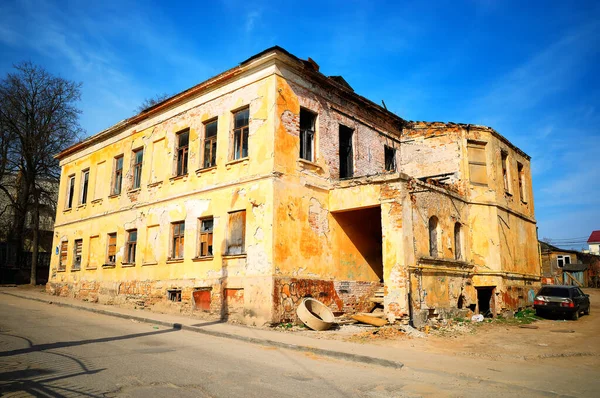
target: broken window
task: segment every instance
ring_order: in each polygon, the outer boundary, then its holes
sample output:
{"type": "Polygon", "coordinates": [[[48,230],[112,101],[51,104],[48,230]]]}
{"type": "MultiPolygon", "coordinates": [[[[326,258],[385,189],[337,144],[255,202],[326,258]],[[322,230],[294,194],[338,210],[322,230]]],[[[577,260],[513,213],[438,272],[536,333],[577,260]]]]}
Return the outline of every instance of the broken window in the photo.
{"type": "Polygon", "coordinates": [[[508,154],[507,152],[502,150],[501,153],[501,160],[503,177],[504,189],[507,193],[510,193],[510,184],[508,166],[508,154]]]}
{"type": "Polygon", "coordinates": [[[83,243],[82,239],[78,239],[74,241],[74,245],[73,260],[72,270],[80,270],[81,268],[82,252],[82,243],[83,243]]]}
{"type": "Polygon", "coordinates": [[[113,179],[111,193],[113,195],[120,195],[121,191],[123,172],[123,155],[120,155],[114,158],[114,164],[113,179]]]}
{"type": "Polygon", "coordinates": [[[205,134],[204,139],[203,168],[214,167],[216,164],[217,138],[218,120],[215,120],[208,122],[204,125],[204,130],[205,134]]]}
{"type": "Polygon", "coordinates": [[[137,236],[137,229],[133,229],[128,231],[128,236],[126,244],[125,262],[127,263],[134,264],[136,259],[137,236]]]}
{"type": "Polygon", "coordinates": [[[144,152],[143,148],[141,148],[133,151],[133,184],[132,189],[136,189],[140,188],[141,184],[142,171],[143,157],[144,152]]]}
{"type": "Polygon", "coordinates": [[[109,233],[107,236],[107,254],[106,261],[105,265],[115,265],[116,261],[116,247],[117,233],[109,233]]]}
{"type": "Polygon", "coordinates": [[[179,289],[169,289],[171,290],[167,290],[168,298],[168,300],[175,302],[181,302],[182,300],[181,290],[179,289]]]}
{"type": "Polygon", "coordinates": [[[68,241],[62,241],[60,247],[60,252],[58,270],[60,271],[64,271],[66,267],[68,251],[68,241]]]}
{"type": "Polygon", "coordinates": [[[472,141],[468,141],[467,147],[468,151],[469,170],[470,180],[473,184],[487,185],[487,176],[486,153],[485,149],[486,143],[484,142],[472,141]]]}
{"type": "Polygon", "coordinates": [[[565,264],[566,265],[571,263],[569,255],[558,255],[557,258],[557,265],[559,268],[563,268],[565,264]]]}
{"type": "Polygon", "coordinates": [[[438,257],[438,219],[435,215],[429,218],[429,251],[431,257],[438,257]]]}
{"type": "Polygon", "coordinates": [[[75,175],[72,175],[68,177],[68,179],[67,198],[66,199],[66,209],[70,209],[72,208],[74,192],[75,184],[75,175]]]}
{"type": "Polygon", "coordinates": [[[184,256],[184,244],[185,222],[183,221],[179,222],[171,223],[171,237],[172,235],[171,244],[171,259],[182,259],[184,256]]]}
{"type": "Polygon", "coordinates": [[[209,257],[213,256],[213,230],[214,220],[211,216],[210,218],[199,219],[200,226],[200,230],[198,240],[198,250],[197,257],[209,257]]]}
{"type": "Polygon", "coordinates": [[[527,202],[526,198],[525,185],[525,176],[523,164],[517,162],[518,176],[519,188],[520,198],[523,203],[527,202]]]}
{"type": "Polygon", "coordinates": [[[316,114],[305,109],[301,107],[300,112],[300,158],[309,161],[314,161],[314,152],[315,130],[316,114]]]}
{"type": "Polygon", "coordinates": [[[457,222],[454,227],[454,237],[455,255],[455,259],[457,260],[461,260],[462,258],[462,245],[461,228],[461,224],[457,222]]]}
{"type": "Polygon", "coordinates": [[[88,189],[89,181],[89,169],[85,169],[87,170],[82,171],[81,184],[81,189],[80,204],[86,204],[87,202],[88,189]]]}
{"type": "Polygon", "coordinates": [[[385,164],[385,171],[394,172],[396,171],[396,149],[392,147],[390,147],[386,145],[384,148],[385,164]]]}
{"type": "Polygon", "coordinates": [[[228,255],[245,254],[245,234],[246,214],[245,210],[238,211],[229,213],[227,236],[227,248],[226,252],[228,255]]]}
{"type": "Polygon", "coordinates": [[[339,159],[340,163],[339,176],[341,178],[349,178],[353,177],[353,129],[339,124],[339,159]]]}
{"type": "Polygon", "coordinates": [[[180,176],[184,175],[188,173],[188,169],[187,165],[188,161],[189,137],[189,130],[185,130],[180,132],[176,136],[177,143],[176,156],[176,176],[180,176]]]}
{"type": "Polygon", "coordinates": [[[249,108],[245,108],[245,109],[238,111],[233,114],[234,119],[233,142],[233,159],[239,159],[243,158],[248,157],[249,122],[249,108]]]}

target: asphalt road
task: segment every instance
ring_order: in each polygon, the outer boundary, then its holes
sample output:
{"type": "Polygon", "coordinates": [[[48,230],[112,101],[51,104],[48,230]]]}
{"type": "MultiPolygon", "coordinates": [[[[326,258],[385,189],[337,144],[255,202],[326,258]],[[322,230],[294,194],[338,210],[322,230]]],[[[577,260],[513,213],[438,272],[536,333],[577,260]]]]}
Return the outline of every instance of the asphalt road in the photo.
{"type": "Polygon", "coordinates": [[[542,389],[528,390],[518,386],[443,372],[410,368],[394,369],[337,360],[299,352],[259,346],[232,340],[214,337],[41,303],[0,294],[0,391],[3,396],[70,397],[235,397],[379,397],[458,396],[549,396],[556,395],[542,389]]]}

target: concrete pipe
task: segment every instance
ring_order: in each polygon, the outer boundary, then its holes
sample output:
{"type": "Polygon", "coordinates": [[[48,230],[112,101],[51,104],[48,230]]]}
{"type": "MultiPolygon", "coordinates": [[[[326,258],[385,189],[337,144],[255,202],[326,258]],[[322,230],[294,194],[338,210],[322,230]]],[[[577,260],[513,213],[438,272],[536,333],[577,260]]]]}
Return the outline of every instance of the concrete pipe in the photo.
{"type": "Polygon", "coordinates": [[[298,318],[308,327],[316,331],[322,331],[327,330],[334,324],[334,316],[331,310],[321,302],[312,298],[305,298],[298,307],[297,312],[298,318]]]}

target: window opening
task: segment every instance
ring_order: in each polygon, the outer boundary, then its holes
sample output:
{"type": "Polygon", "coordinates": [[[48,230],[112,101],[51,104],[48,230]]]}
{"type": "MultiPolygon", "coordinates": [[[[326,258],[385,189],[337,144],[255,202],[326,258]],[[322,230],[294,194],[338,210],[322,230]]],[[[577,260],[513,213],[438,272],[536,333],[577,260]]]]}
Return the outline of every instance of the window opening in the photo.
{"type": "Polygon", "coordinates": [[[123,155],[114,158],[114,167],[113,180],[112,195],[120,195],[121,191],[123,172],[123,155]]]}
{"type": "Polygon", "coordinates": [[[171,255],[171,259],[182,259],[184,255],[184,242],[185,224],[183,221],[181,222],[172,223],[172,240],[171,255]]]}
{"type": "Polygon", "coordinates": [[[227,237],[227,255],[245,254],[245,234],[246,214],[245,210],[229,213],[227,237]]]}
{"type": "Polygon", "coordinates": [[[213,229],[214,221],[212,217],[210,218],[200,219],[200,228],[198,246],[198,250],[197,257],[208,257],[213,256],[213,229]]]}
{"type": "Polygon", "coordinates": [[[68,209],[72,208],[75,184],[75,175],[70,175],[69,178],[67,194],[66,208],[68,209]]]}
{"type": "Polygon", "coordinates": [[[72,269],[74,270],[78,270],[81,268],[82,250],[82,239],[78,239],[74,241],[74,249],[73,264],[72,269]]]}
{"type": "Polygon", "coordinates": [[[68,252],[68,241],[62,241],[61,244],[60,249],[60,253],[58,269],[60,271],[64,271],[66,267],[67,258],[68,252]]]}
{"type": "Polygon", "coordinates": [[[141,184],[143,157],[144,152],[143,147],[139,149],[134,151],[133,154],[134,163],[133,164],[133,189],[136,189],[140,188],[141,184]]]}
{"type": "Polygon", "coordinates": [[[181,290],[179,289],[169,289],[168,291],[167,289],[168,300],[175,302],[181,302],[182,300],[181,290]]]}
{"type": "Polygon", "coordinates": [[[458,260],[462,259],[462,245],[461,228],[461,224],[457,222],[454,227],[454,232],[455,254],[455,259],[458,260]]]}
{"type": "Polygon", "coordinates": [[[525,183],[524,178],[525,180],[524,168],[522,164],[521,163],[517,163],[518,174],[519,188],[520,198],[522,202],[526,203],[525,187],[525,183]]]}
{"type": "Polygon", "coordinates": [[[314,146],[315,130],[316,114],[313,113],[305,109],[301,108],[300,111],[300,158],[309,161],[314,161],[314,146]]]}
{"type": "Polygon", "coordinates": [[[203,167],[206,168],[212,167],[216,165],[217,139],[218,120],[214,120],[205,124],[205,132],[203,161],[203,167]]]}
{"type": "Polygon", "coordinates": [[[385,163],[385,171],[394,172],[396,171],[396,149],[392,147],[390,147],[386,145],[384,149],[385,163]]]}
{"type": "Polygon", "coordinates": [[[474,184],[487,185],[487,174],[486,153],[485,149],[486,143],[473,141],[469,141],[467,145],[468,153],[469,169],[470,181],[474,184]]]}
{"type": "Polygon", "coordinates": [[[80,204],[86,204],[87,202],[88,191],[89,179],[89,168],[88,170],[84,170],[82,173],[82,184],[81,191],[80,204]]]}
{"type": "Polygon", "coordinates": [[[189,138],[189,130],[188,130],[177,133],[177,141],[176,164],[176,175],[181,176],[187,174],[188,170],[187,166],[188,160],[189,138]]]}
{"type": "Polygon", "coordinates": [[[234,113],[234,123],[233,138],[234,144],[233,159],[239,159],[244,158],[248,156],[249,123],[249,108],[247,108],[234,113]]]}
{"type": "Polygon", "coordinates": [[[506,192],[510,192],[508,168],[508,153],[505,151],[501,151],[501,160],[503,177],[504,189],[506,192]]]}
{"type": "Polygon", "coordinates": [[[107,235],[108,239],[107,240],[107,253],[106,264],[109,265],[114,265],[116,261],[116,246],[117,234],[115,233],[111,233],[107,235]]]}
{"type": "Polygon", "coordinates": [[[436,216],[432,216],[429,220],[429,237],[430,257],[438,257],[438,219],[436,216]]]}
{"type": "Polygon", "coordinates": [[[126,244],[126,263],[135,263],[136,259],[137,236],[137,229],[133,229],[133,230],[128,231],[128,238],[126,244]]]}
{"type": "Polygon", "coordinates": [[[350,128],[339,124],[339,155],[340,167],[339,174],[340,178],[349,178],[353,177],[353,135],[354,131],[350,128]]]}

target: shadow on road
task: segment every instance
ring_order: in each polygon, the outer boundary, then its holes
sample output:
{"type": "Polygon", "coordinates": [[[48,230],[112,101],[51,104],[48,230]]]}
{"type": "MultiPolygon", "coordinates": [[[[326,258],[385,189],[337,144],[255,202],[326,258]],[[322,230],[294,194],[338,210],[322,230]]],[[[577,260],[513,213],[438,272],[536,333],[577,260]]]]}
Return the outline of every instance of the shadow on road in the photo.
{"type": "MultiPolygon", "coordinates": [[[[169,329],[149,332],[125,335],[121,336],[115,336],[95,339],[50,343],[46,344],[32,345],[27,348],[19,349],[8,351],[0,352],[0,357],[4,357],[9,356],[25,354],[33,352],[44,351],[52,349],[63,348],[90,344],[124,340],[173,332],[181,330],[181,326],[176,324],[173,328],[169,329]]],[[[6,335],[19,338],[19,336],[9,335],[11,334],[4,334],[6,335]]]]}

